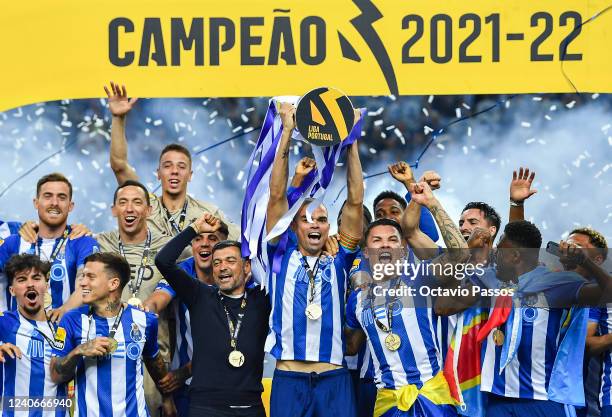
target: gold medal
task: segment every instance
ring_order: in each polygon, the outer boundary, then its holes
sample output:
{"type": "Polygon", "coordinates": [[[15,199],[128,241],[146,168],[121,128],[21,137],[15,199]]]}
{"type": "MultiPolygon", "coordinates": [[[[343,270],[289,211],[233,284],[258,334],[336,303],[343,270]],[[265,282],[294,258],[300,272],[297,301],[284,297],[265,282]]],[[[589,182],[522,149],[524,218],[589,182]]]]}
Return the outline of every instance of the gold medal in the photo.
{"type": "Polygon", "coordinates": [[[245,359],[244,355],[239,351],[237,350],[233,350],[229,355],[228,360],[230,364],[234,367],[238,368],[242,366],[243,366],[245,359]]]}
{"type": "Polygon", "coordinates": [[[109,349],[109,353],[113,353],[117,350],[118,346],[118,343],[116,339],[112,338],[109,339],[110,344],[109,349]]]}
{"type": "Polygon", "coordinates": [[[305,311],[305,313],[308,319],[313,320],[318,320],[322,315],[322,309],[320,305],[318,304],[314,304],[314,303],[308,305],[305,311]]]}
{"type": "Polygon", "coordinates": [[[498,346],[502,346],[504,343],[505,336],[503,332],[501,330],[497,329],[493,331],[493,340],[495,345],[498,346]]]}
{"type": "Polygon", "coordinates": [[[393,333],[389,333],[386,337],[384,342],[387,349],[391,351],[397,351],[401,345],[401,340],[399,336],[399,335],[393,333]]]}
{"type": "Polygon", "coordinates": [[[44,295],[44,299],[43,304],[45,309],[49,308],[52,304],[52,298],[51,296],[47,291],[44,295]]]}
{"type": "Polygon", "coordinates": [[[142,304],[142,301],[137,297],[134,296],[129,299],[128,299],[127,303],[132,306],[139,308],[142,304]]]}

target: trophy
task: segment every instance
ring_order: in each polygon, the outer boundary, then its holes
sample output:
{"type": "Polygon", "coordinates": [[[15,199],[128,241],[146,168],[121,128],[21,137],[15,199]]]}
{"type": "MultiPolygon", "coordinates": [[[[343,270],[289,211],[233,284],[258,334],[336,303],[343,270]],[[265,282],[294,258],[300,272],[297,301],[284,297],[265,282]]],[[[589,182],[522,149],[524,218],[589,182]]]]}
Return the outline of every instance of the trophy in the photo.
{"type": "Polygon", "coordinates": [[[312,145],[323,147],[329,147],[339,143],[347,138],[354,124],[354,111],[350,99],[340,91],[333,88],[321,87],[310,91],[299,99],[296,110],[296,121],[297,129],[303,138],[312,145]]]}

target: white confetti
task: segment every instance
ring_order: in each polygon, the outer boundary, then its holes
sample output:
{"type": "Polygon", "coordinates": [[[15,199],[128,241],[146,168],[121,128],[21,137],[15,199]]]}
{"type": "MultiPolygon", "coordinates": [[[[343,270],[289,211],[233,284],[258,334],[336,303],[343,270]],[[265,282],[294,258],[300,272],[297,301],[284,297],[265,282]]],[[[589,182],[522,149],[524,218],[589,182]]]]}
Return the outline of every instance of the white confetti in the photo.
{"type": "Polygon", "coordinates": [[[527,128],[531,127],[531,123],[530,122],[522,121],[521,124],[521,126],[527,128]]]}
{"type": "Polygon", "coordinates": [[[460,108],[455,108],[455,112],[456,118],[460,118],[462,117],[461,110],[460,108]]]}
{"type": "Polygon", "coordinates": [[[445,146],[442,143],[438,143],[437,142],[436,147],[441,150],[445,150],[445,146]]]}
{"type": "Polygon", "coordinates": [[[594,100],[598,98],[599,97],[599,93],[595,93],[593,94],[592,94],[591,98],[594,100]]]}
{"type": "Polygon", "coordinates": [[[576,102],[575,100],[572,101],[566,104],[566,106],[568,109],[572,109],[575,106],[576,102]]]}
{"type": "Polygon", "coordinates": [[[422,110],[423,114],[427,117],[429,117],[429,113],[427,109],[428,108],[423,107],[422,110]]]}
{"type": "Polygon", "coordinates": [[[431,132],[433,132],[433,129],[426,125],[424,127],[424,134],[426,135],[430,133],[431,132]]]}
{"type": "Polygon", "coordinates": [[[155,126],[159,126],[163,124],[163,121],[160,119],[158,119],[154,121],[153,124],[155,126]]]}
{"type": "Polygon", "coordinates": [[[374,121],[374,126],[376,126],[377,127],[382,125],[383,124],[383,120],[381,119],[377,119],[379,120],[374,121]]]}
{"type": "Polygon", "coordinates": [[[432,96],[431,94],[428,98],[428,103],[431,104],[433,102],[434,98],[433,94],[432,96]]]}
{"type": "Polygon", "coordinates": [[[244,176],[244,171],[240,170],[236,178],[237,181],[241,181],[244,176]]]}

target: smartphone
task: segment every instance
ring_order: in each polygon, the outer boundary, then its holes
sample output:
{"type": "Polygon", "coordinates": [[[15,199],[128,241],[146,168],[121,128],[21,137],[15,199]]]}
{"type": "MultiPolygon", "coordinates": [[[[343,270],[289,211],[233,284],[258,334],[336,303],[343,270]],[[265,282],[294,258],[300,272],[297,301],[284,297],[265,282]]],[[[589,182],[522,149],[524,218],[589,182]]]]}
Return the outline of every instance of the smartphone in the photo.
{"type": "Polygon", "coordinates": [[[555,256],[559,257],[561,256],[560,251],[560,247],[558,243],[551,241],[550,240],[547,244],[546,249],[547,252],[555,256]]]}

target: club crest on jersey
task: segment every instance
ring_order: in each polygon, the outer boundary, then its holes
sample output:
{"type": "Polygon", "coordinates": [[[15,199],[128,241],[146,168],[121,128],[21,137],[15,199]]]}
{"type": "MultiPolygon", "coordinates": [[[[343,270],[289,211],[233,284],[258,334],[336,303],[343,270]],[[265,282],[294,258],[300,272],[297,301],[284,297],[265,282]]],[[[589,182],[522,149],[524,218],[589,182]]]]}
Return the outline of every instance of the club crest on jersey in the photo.
{"type": "Polygon", "coordinates": [[[361,261],[361,260],[362,259],[358,258],[354,260],[352,266],[350,270],[351,273],[357,271],[359,268],[361,261]]]}
{"type": "Polygon", "coordinates": [[[1,247],[4,242],[4,239],[0,238],[0,245],[1,247]]]}
{"type": "Polygon", "coordinates": [[[57,282],[63,281],[64,278],[66,274],[66,270],[63,264],[61,263],[54,263],[51,267],[49,275],[50,275],[50,278],[54,281],[59,281],[57,282]]]}
{"type": "Polygon", "coordinates": [[[133,342],[128,344],[126,351],[127,356],[132,360],[137,360],[141,355],[141,349],[139,344],[133,342]]]}
{"type": "Polygon", "coordinates": [[[138,342],[142,340],[142,333],[139,328],[139,327],[136,323],[132,323],[132,325],[130,333],[130,337],[131,337],[133,341],[138,342]]]}

